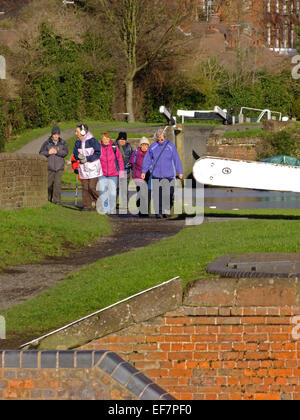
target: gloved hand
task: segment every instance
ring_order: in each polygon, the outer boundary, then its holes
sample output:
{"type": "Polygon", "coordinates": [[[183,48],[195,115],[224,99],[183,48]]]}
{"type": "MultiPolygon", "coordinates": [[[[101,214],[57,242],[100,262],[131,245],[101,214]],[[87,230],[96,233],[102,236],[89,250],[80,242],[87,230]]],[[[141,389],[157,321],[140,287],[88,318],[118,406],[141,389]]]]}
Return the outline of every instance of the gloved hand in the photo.
{"type": "Polygon", "coordinates": [[[83,164],[87,162],[87,161],[86,157],[82,154],[79,154],[78,157],[80,161],[81,164],[83,164]]]}

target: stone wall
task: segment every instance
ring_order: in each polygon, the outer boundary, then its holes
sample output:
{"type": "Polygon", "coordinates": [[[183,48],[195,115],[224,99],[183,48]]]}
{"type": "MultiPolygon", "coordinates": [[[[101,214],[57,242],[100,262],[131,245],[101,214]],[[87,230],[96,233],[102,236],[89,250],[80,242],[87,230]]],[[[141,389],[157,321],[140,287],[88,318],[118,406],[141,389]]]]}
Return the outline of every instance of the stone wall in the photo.
{"type": "Polygon", "coordinates": [[[37,208],[41,207],[47,203],[48,196],[47,189],[48,176],[47,167],[47,159],[38,155],[0,153],[0,210],[7,210],[20,209],[25,207],[32,208],[37,208]]]}
{"type": "Polygon", "coordinates": [[[183,168],[184,176],[186,177],[190,177],[192,173],[194,164],[198,158],[207,155],[207,143],[208,139],[211,134],[213,129],[211,127],[191,126],[179,126],[182,131],[179,131],[176,137],[175,143],[180,156],[183,168]]]}
{"type": "Polygon", "coordinates": [[[247,160],[257,160],[257,148],[260,144],[261,140],[260,138],[224,138],[215,136],[217,137],[210,137],[207,142],[207,146],[206,153],[209,156],[220,157],[232,159],[247,160]]]}

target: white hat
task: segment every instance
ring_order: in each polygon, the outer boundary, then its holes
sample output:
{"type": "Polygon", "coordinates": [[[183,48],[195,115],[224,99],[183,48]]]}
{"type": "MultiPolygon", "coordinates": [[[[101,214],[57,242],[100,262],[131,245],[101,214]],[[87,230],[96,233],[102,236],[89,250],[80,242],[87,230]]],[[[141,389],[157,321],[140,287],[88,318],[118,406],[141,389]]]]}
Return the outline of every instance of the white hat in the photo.
{"type": "Polygon", "coordinates": [[[140,140],[139,145],[140,146],[143,144],[148,144],[150,147],[150,143],[147,137],[143,136],[140,140]]]}

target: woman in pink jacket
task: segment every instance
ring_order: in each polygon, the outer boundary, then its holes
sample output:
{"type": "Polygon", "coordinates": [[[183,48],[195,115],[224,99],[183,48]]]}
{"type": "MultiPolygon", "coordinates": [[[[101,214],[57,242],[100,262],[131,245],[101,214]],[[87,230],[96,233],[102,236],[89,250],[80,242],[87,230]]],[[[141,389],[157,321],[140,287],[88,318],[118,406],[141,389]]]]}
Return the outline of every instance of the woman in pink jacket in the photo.
{"type": "Polygon", "coordinates": [[[106,132],[102,134],[101,143],[101,155],[100,159],[103,173],[103,175],[99,177],[99,183],[100,195],[102,206],[101,213],[108,214],[115,213],[117,191],[119,176],[120,178],[124,177],[124,163],[123,158],[119,149],[113,142],[110,138],[110,134],[106,132]]]}

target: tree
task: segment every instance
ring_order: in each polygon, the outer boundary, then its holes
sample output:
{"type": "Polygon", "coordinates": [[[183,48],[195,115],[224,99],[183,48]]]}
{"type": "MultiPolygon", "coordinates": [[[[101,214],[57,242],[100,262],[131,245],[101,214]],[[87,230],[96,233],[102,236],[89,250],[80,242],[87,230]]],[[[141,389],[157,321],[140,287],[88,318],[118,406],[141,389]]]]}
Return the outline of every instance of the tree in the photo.
{"type": "Polygon", "coordinates": [[[123,79],[126,93],[126,111],[129,115],[129,122],[135,122],[134,111],[134,82],[137,74],[146,68],[155,60],[159,60],[166,54],[175,54],[179,39],[184,40],[185,36],[179,29],[184,20],[191,16],[191,11],[193,7],[193,1],[175,0],[150,0],[99,0],[102,20],[108,24],[107,28],[113,49],[120,54],[120,65],[124,67],[123,79]]]}

